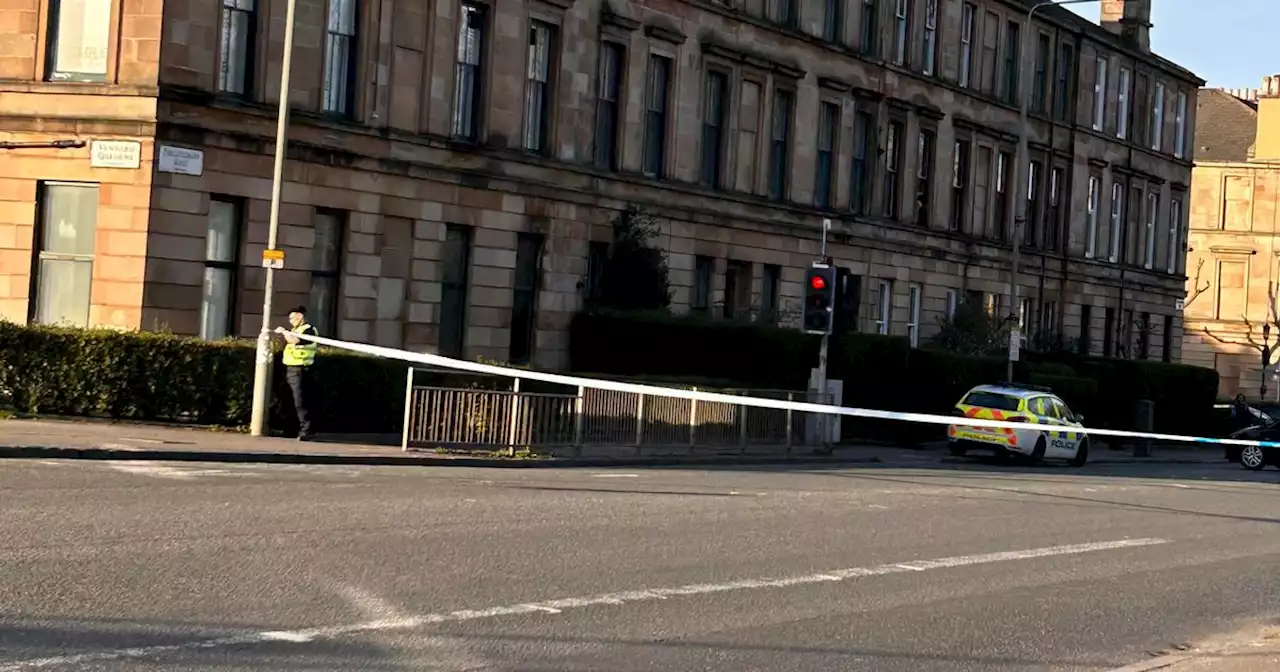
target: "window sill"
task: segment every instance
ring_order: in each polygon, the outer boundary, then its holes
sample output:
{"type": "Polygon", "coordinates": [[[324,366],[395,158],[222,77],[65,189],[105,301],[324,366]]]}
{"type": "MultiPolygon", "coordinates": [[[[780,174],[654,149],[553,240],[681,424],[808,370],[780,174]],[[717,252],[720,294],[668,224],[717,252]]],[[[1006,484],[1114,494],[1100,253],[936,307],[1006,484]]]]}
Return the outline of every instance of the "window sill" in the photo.
{"type": "Polygon", "coordinates": [[[159,96],[159,88],[152,86],[120,85],[90,82],[49,82],[45,81],[35,82],[27,80],[0,80],[0,93],[29,93],[59,95],[88,95],[111,96],[153,97],[159,96]]]}

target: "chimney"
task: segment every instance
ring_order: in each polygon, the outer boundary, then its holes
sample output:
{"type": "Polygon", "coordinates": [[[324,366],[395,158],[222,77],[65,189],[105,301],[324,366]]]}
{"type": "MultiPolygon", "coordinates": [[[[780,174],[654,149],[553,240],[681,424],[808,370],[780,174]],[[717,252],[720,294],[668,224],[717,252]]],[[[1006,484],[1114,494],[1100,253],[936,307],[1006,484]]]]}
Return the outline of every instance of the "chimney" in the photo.
{"type": "Polygon", "coordinates": [[[1144,53],[1150,52],[1151,0],[1101,0],[1101,8],[1100,25],[1107,31],[1119,36],[1131,46],[1144,53]]]}
{"type": "Polygon", "coordinates": [[[1272,161],[1280,160],[1280,75],[1263,77],[1261,88],[1257,90],[1257,124],[1253,158],[1257,160],[1272,161]]]}

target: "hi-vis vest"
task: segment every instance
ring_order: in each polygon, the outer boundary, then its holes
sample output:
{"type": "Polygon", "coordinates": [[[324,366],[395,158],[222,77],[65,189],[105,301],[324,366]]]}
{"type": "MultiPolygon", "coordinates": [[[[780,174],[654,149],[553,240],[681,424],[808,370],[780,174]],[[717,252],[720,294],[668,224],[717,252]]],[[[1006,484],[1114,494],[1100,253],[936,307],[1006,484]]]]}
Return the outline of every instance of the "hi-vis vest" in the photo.
{"type": "MultiPolygon", "coordinates": [[[[317,346],[315,342],[300,339],[298,344],[286,344],[283,353],[282,359],[285,366],[309,366],[314,363],[316,354],[317,346]]],[[[318,335],[312,326],[304,322],[291,330],[295,333],[307,333],[309,330],[311,335],[318,335]]]]}

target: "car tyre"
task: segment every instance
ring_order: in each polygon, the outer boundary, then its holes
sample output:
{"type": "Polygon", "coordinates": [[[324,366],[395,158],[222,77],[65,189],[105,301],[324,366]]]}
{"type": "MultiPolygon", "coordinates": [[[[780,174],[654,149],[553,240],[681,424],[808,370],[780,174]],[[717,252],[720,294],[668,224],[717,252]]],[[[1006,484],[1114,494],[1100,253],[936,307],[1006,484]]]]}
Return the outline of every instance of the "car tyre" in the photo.
{"type": "Polygon", "coordinates": [[[1034,464],[1042,461],[1047,449],[1047,444],[1045,436],[1042,434],[1037,440],[1036,444],[1030,457],[1030,461],[1034,464]]]}
{"type": "Polygon", "coordinates": [[[1241,451],[1240,458],[1241,465],[1250,470],[1257,471],[1266,468],[1266,457],[1263,449],[1259,446],[1244,446],[1241,451]]]}
{"type": "Polygon", "coordinates": [[[1070,466],[1078,468],[1087,465],[1089,454],[1089,442],[1087,438],[1082,440],[1078,447],[1075,455],[1069,462],[1070,466]]]}

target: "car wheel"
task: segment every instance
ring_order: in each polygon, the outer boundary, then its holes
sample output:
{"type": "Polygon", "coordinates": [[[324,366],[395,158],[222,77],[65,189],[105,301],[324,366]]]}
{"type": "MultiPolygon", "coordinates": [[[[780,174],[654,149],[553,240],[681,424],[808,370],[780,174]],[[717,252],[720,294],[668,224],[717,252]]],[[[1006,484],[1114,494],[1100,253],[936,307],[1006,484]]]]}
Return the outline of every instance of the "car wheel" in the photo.
{"type": "Polygon", "coordinates": [[[1045,436],[1042,434],[1037,440],[1036,444],[1030,457],[1031,463],[1037,463],[1042,460],[1046,452],[1047,444],[1045,436]]]}
{"type": "Polygon", "coordinates": [[[1087,464],[1089,453],[1089,444],[1088,439],[1083,439],[1077,448],[1075,456],[1070,460],[1069,464],[1073,467],[1082,467],[1087,464]]]}
{"type": "Polygon", "coordinates": [[[1260,446],[1246,446],[1242,448],[1240,456],[1240,462],[1245,468],[1256,471],[1265,468],[1266,462],[1264,452],[1260,446]]]}

